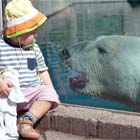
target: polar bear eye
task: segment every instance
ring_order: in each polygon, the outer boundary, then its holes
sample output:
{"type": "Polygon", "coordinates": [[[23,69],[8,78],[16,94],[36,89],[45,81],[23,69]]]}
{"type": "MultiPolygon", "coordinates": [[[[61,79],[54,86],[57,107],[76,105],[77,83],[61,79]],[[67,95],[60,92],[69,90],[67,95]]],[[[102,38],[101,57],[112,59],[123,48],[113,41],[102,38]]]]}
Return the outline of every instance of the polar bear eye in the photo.
{"type": "Polygon", "coordinates": [[[99,53],[107,53],[106,49],[102,47],[98,47],[97,50],[98,48],[99,53]]]}

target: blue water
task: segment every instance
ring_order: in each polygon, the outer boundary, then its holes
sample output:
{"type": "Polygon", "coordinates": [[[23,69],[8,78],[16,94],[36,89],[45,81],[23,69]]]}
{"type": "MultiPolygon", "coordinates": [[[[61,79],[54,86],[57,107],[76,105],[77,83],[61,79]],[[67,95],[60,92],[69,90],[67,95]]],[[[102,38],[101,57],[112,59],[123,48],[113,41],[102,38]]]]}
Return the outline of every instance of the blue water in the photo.
{"type": "Polygon", "coordinates": [[[49,71],[55,88],[60,96],[61,101],[66,103],[91,106],[105,108],[115,109],[122,110],[133,111],[133,109],[127,105],[102,99],[98,97],[93,97],[82,94],[74,91],[70,88],[69,84],[68,77],[70,70],[68,67],[65,67],[63,60],[61,57],[61,53],[62,49],[71,47],[74,44],[78,42],[85,41],[93,40],[97,37],[101,35],[125,34],[124,27],[124,20],[123,9],[124,3],[96,3],[98,4],[92,3],[88,4],[77,4],[70,7],[59,13],[49,18],[45,25],[44,24],[39,33],[39,42],[41,46],[47,64],[51,63],[53,67],[49,67],[49,71]],[[53,44],[56,52],[52,52],[48,52],[47,48],[48,44],[51,45],[53,44]],[[52,53],[56,55],[51,56],[52,53]],[[45,42],[51,42],[50,44],[45,42]],[[46,50],[47,52],[49,54],[46,54],[46,50]]]}

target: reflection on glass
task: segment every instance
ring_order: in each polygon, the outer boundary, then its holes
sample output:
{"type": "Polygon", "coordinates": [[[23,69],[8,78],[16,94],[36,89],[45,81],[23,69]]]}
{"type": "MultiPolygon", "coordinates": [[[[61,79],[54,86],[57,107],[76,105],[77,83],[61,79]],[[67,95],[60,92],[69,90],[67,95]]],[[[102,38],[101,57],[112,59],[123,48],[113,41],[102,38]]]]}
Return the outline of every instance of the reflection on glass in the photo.
{"type": "MultiPolygon", "coordinates": [[[[72,61],[74,59],[78,59],[79,55],[75,55],[75,58],[73,58],[72,51],[78,54],[88,43],[90,41],[94,41],[98,37],[105,35],[140,35],[139,27],[140,23],[139,16],[140,18],[139,6],[135,7],[134,6],[135,3],[130,3],[122,1],[115,2],[115,4],[110,0],[110,2],[102,2],[102,0],[99,0],[99,2],[85,0],[87,1],[83,2],[79,0],[72,1],[72,0],[36,0],[32,0],[33,4],[37,7],[48,16],[48,21],[43,25],[38,33],[38,41],[41,47],[46,62],[49,67],[49,71],[51,75],[52,80],[56,89],[59,94],[62,101],[63,102],[75,104],[79,104],[98,107],[118,109],[123,110],[132,110],[132,108],[124,104],[112,101],[106,100],[97,96],[95,97],[86,95],[85,93],[82,93],[74,89],[80,89],[84,88],[89,85],[90,82],[87,76],[86,70],[77,70],[73,69],[72,61]]],[[[4,5],[7,2],[3,0],[4,5]]]]}

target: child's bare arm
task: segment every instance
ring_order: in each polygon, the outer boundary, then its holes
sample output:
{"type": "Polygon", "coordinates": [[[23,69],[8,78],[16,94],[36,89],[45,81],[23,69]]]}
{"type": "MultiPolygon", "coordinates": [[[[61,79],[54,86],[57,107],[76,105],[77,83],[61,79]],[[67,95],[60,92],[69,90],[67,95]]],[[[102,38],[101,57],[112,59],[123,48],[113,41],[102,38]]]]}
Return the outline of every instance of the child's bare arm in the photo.
{"type": "Polygon", "coordinates": [[[40,74],[40,78],[43,80],[44,84],[54,88],[53,85],[53,84],[50,77],[49,73],[46,69],[46,71],[43,71],[38,74],[40,74]]]}
{"type": "Polygon", "coordinates": [[[13,86],[11,82],[7,80],[0,79],[0,96],[8,96],[10,92],[11,87],[13,86]]]}

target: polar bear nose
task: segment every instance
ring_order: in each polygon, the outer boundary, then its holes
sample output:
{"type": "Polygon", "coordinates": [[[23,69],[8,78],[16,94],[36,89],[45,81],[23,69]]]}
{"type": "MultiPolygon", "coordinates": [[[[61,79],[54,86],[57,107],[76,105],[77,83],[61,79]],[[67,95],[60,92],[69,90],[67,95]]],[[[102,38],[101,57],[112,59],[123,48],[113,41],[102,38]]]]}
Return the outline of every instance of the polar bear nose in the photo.
{"type": "Polygon", "coordinates": [[[67,50],[66,48],[62,50],[62,55],[63,55],[65,60],[69,59],[71,56],[68,50],[68,48],[67,50]]]}

